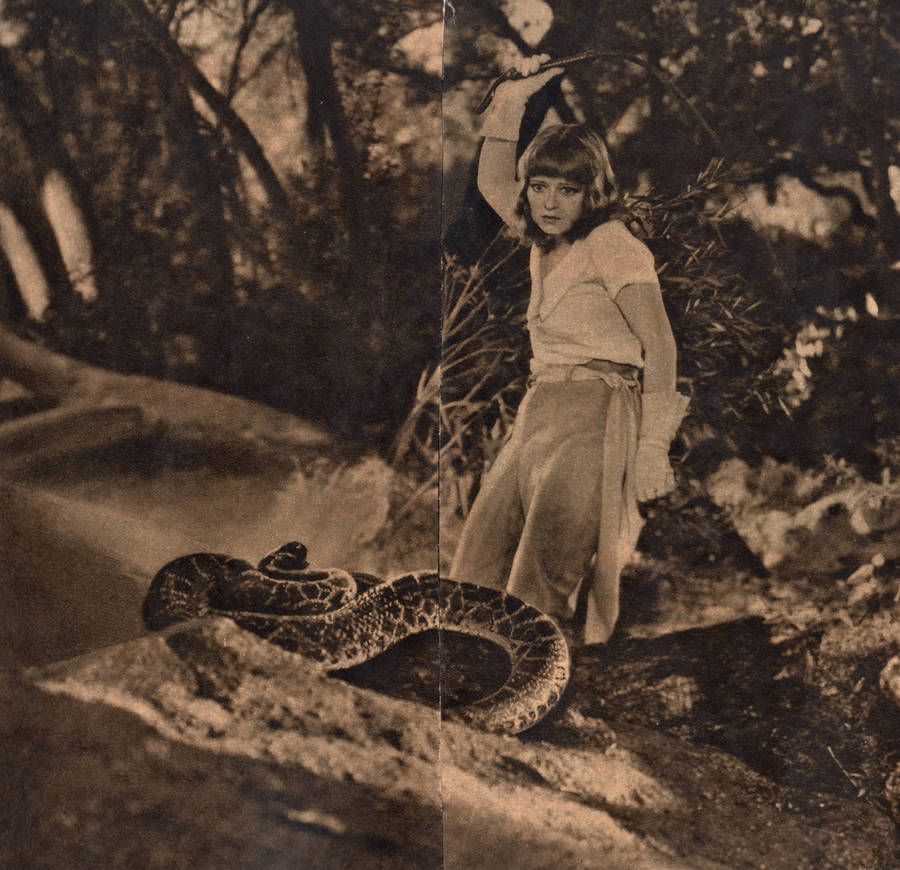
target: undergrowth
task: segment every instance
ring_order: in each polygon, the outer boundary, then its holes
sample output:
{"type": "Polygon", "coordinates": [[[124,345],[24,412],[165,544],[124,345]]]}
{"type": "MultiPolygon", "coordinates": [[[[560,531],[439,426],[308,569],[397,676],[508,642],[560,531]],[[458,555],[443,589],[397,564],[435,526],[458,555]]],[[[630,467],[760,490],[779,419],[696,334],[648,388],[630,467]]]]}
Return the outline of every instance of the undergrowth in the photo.
{"type": "MultiPolygon", "coordinates": [[[[679,388],[692,396],[684,456],[690,455],[690,443],[702,441],[713,431],[727,437],[739,437],[740,424],[750,416],[783,413],[779,395],[784,377],[774,368],[790,335],[789,295],[781,288],[776,261],[757,234],[731,210],[739,180],[716,160],[680,193],[630,197],[626,202],[632,216],[630,227],[653,251],[666,305],[679,348],[679,388]]],[[[421,493],[442,482],[446,505],[466,515],[480,479],[506,438],[526,385],[529,348],[524,323],[528,294],[527,257],[519,243],[502,234],[490,242],[481,257],[471,266],[447,256],[444,269],[440,364],[428,366],[421,374],[413,405],[395,440],[394,462],[418,474],[421,493]]]]}

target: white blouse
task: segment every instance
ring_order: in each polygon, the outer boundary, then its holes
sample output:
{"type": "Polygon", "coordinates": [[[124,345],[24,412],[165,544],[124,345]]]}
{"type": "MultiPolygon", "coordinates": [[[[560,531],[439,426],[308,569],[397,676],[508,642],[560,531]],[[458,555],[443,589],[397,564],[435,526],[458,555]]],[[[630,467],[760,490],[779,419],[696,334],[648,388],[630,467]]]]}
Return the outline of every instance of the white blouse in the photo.
{"type": "Polygon", "coordinates": [[[631,284],[658,284],[652,253],[619,220],[611,220],[595,228],[587,237],[574,241],[564,256],[548,274],[542,277],[543,254],[537,246],[532,245],[530,266],[532,289],[527,315],[527,322],[533,352],[532,371],[536,375],[545,365],[581,365],[597,358],[643,368],[642,344],[630,328],[615,299],[622,287],[631,284]]]}

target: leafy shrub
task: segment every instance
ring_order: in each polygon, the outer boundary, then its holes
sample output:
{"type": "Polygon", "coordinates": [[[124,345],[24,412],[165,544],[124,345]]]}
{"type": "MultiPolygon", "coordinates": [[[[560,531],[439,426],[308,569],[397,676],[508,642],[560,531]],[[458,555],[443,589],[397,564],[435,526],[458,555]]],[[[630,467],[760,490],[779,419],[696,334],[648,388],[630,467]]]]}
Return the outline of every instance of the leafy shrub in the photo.
{"type": "MultiPolygon", "coordinates": [[[[629,198],[633,229],[653,250],[667,307],[679,347],[679,387],[692,395],[691,417],[694,431],[711,429],[738,438],[748,418],[780,411],[778,378],[773,369],[790,334],[789,295],[780,291],[774,260],[753,230],[731,214],[730,203],[739,179],[726,173],[717,161],[681,192],[629,198]]],[[[429,366],[422,372],[414,404],[395,443],[395,462],[415,462],[423,472],[423,489],[441,480],[457,493],[454,506],[466,514],[479,478],[503,442],[525,388],[528,356],[524,320],[528,291],[526,261],[521,248],[502,235],[492,241],[480,259],[471,268],[450,257],[445,263],[441,366],[429,366]]]]}

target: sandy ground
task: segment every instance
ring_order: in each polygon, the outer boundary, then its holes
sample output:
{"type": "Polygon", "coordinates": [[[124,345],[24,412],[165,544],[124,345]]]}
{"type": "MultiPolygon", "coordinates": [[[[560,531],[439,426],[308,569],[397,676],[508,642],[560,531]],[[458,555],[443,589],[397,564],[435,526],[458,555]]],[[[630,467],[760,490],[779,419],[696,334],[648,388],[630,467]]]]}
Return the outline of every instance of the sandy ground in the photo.
{"type": "Polygon", "coordinates": [[[0,865],[7,868],[264,868],[435,868],[440,866],[441,818],[436,808],[386,799],[368,787],[321,778],[296,768],[213,752],[164,739],[132,714],[99,705],[47,694],[8,676],[0,684],[4,714],[0,728],[0,755],[4,772],[4,819],[0,835],[0,865]]]}
{"type": "MultiPolygon", "coordinates": [[[[0,484],[4,508],[0,516],[0,605],[7,616],[0,629],[0,692],[5,713],[0,719],[6,812],[0,833],[0,866],[15,868],[136,867],[494,868],[752,868],[878,870],[895,866],[896,831],[883,802],[815,789],[815,784],[772,780],[733,755],[682,735],[659,719],[641,722],[610,707],[598,708],[592,655],[580,658],[567,709],[535,733],[516,738],[489,736],[438,718],[434,709],[371,691],[374,684],[411,683],[423,664],[411,664],[404,677],[396,657],[385,660],[380,678],[355,684],[306,673],[294,658],[227,626],[175,642],[145,633],[137,616],[149,577],[167,559],[200,548],[256,557],[291,537],[303,538],[314,553],[355,553],[353,567],[384,572],[428,560],[429,536],[423,532],[402,552],[384,547],[377,534],[392,501],[391,480],[377,462],[346,470],[327,462],[311,468],[241,461],[134,464],[134,452],[45,469],[32,480],[0,484]]],[[[772,618],[776,611],[822,615],[824,595],[766,579],[726,576],[718,577],[638,576],[626,599],[622,625],[636,636],[664,636],[675,627],[721,622],[754,612],[772,618]]],[[[663,672],[648,688],[669,697],[672,679],[663,672]]]]}

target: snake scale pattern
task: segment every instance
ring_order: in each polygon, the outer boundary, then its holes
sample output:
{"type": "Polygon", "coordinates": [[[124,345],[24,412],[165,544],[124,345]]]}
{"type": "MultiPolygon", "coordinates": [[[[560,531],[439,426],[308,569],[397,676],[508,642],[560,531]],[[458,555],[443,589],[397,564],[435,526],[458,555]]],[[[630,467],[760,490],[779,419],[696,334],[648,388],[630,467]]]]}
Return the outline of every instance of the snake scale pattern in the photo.
{"type": "Polygon", "coordinates": [[[453,710],[449,714],[483,730],[514,734],[533,726],[557,705],[568,682],[571,666],[567,644],[557,625],[540,611],[503,592],[443,578],[433,572],[409,573],[384,581],[366,574],[353,574],[335,569],[309,569],[304,545],[292,541],[265,557],[257,566],[225,554],[201,553],[180,557],[166,564],[153,578],[143,604],[143,620],[151,631],[207,615],[224,616],[269,641],[312,660],[326,672],[362,664],[409,636],[433,629],[449,630],[489,640],[504,649],[510,657],[510,672],[504,684],[492,695],[453,710]]]}

